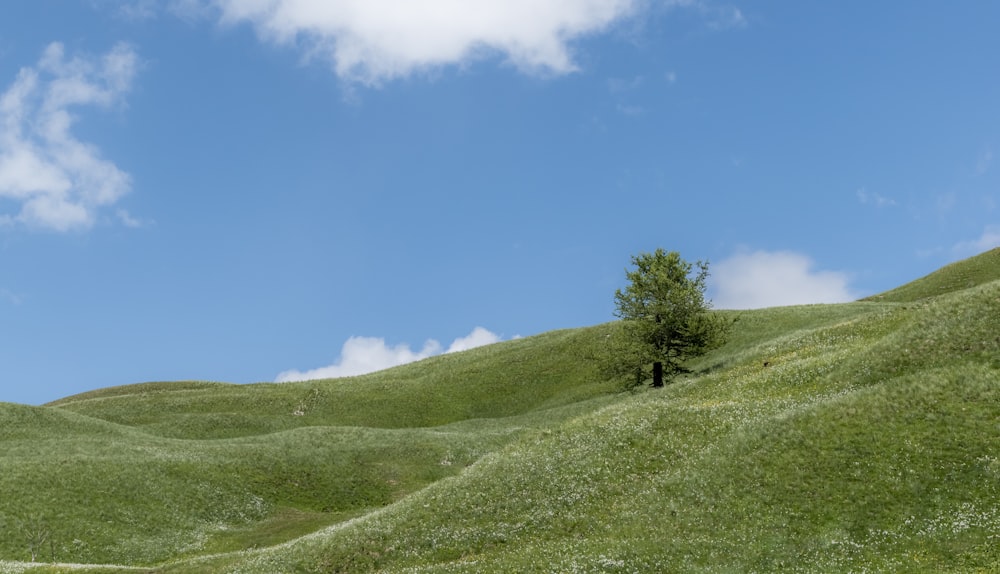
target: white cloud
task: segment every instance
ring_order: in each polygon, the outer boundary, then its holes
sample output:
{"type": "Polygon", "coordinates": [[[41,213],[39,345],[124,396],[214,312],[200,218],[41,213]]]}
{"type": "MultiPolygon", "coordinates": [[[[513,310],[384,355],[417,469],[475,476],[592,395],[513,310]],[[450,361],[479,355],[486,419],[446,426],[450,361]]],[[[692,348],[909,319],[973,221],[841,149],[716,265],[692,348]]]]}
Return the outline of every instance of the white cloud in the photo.
{"type": "Polygon", "coordinates": [[[969,256],[978,254],[1000,246],[1000,225],[991,225],[986,227],[981,235],[976,239],[959,243],[953,246],[952,250],[955,255],[962,256],[969,256]]]}
{"type": "MultiPolygon", "coordinates": [[[[739,8],[717,5],[705,0],[279,0],[90,0],[99,3],[117,3],[117,15],[136,20],[155,18],[155,11],[166,11],[188,21],[214,19],[227,26],[251,25],[263,41],[300,49],[308,59],[329,61],[339,78],[375,87],[383,82],[450,66],[463,66],[480,59],[497,56],[525,73],[564,74],[577,70],[572,48],[574,41],[599,33],[644,13],[685,7],[699,13],[712,29],[744,28],[749,24],[739,8]]],[[[667,77],[670,84],[677,80],[672,71],[667,77]]]]}
{"type": "Polygon", "coordinates": [[[275,382],[286,382],[354,376],[373,372],[421,360],[438,354],[458,352],[498,342],[502,339],[499,336],[481,327],[476,327],[469,335],[456,339],[445,352],[438,341],[431,339],[425,342],[419,351],[412,350],[407,344],[388,346],[383,338],[354,336],[348,339],[342,347],[339,360],[331,365],[306,371],[288,370],[277,375],[275,382]]]}
{"type": "Polygon", "coordinates": [[[860,188],[856,192],[859,202],[866,205],[870,204],[879,207],[886,207],[895,206],[898,204],[894,199],[883,196],[877,193],[870,193],[864,188],[860,188]]]}
{"type": "Polygon", "coordinates": [[[713,303],[716,307],[727,309],[748,309],[803,304],[848,302],[857,298],[848,285],[848,276],[841,272],[813,270],[814,262],[806,255],[785,251],[771,252],[758,251],[737,254],[711,266],[714,289],[713,303]]]}
{"type": "Polygon", "coordinates": [[[468,336],[456,339],[448,348],[447,353],[458,352],[499,342],[502,339],[497,335],[482,327],[476,327],[468,336]]]}
{"type": "MultiPolygon", "coordinates": [[[[370,85],[437,67],[463,64],[486,55],[498,54],[523,71],[561,74],[576,70],[569,44],[575,39],[600,31],[637,12],[645,0],[422,0],[210,0],[219,12],[222,22],[230,24],[251,23],[263,39],[280,44],[299,45],[309,56],[329,59],[339,77],[370,85]]],[[[687,5],[688,0],[663,0],[668,5],[687,5]]]]}
{"type": "Polygon", "coordinates": [[[60,231],[87,228],[93,224],[98,209],[115,203],[131,189],[130,176],[105,159],[94,146],[78,140],[71,132],[75,119],[72,109],[82,106],[108,107],[118,102],[129,89],[137,69],[137,56],[130,47],[121,44],[99,59],[77,57],[67,60],[62,44],[54,43],[47,47],[36,66],[23,68],[13,83],[0,97],[0,200],[8,200],[21,208],[17,214],[0,214],[0,223],[9,224],[18,223],[60,231]]]}

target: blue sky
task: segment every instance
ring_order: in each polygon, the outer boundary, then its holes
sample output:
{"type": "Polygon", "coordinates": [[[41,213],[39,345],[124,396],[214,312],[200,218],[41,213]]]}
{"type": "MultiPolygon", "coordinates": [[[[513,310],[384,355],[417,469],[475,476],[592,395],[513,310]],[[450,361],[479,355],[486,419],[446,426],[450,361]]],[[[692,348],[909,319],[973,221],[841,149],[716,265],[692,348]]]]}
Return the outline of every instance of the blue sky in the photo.
{"type": "Polygon", "coordinates": [[[724,309],[845,301],[892,288],[951,262],[1000,245],[1000,34],[997,2],[817,2],[586,0],[14,0],[0,4],[0,401],[39,404],[90,389],[145,381],[196,379],[242,383],[352,374],[489,342],[613,320],[613,295],[633,254],[662,247],[712,264],[711,298],[724,309]]]}

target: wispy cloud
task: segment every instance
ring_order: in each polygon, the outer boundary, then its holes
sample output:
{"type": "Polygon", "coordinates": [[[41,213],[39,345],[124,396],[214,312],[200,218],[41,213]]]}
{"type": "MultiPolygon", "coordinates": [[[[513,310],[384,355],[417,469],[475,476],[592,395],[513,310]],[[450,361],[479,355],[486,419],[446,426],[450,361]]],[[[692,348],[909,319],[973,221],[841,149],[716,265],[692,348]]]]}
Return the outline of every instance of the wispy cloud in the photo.
{"type": "Polygon", "coordinates": [[[156,17],[157,13],[157,4],[158,0],[131,0],[131,1],[118,4],[116,8],[116,15],[124,20],[133,21],[145,21],[156,17]]]}
{"type": "Polygon", "coordinates": [[[431,339],[426,341],[421,349],[413,351],[408,344],[388,345],[384,338],[351,336],[342,347],[339,360],[331,365],[306,371],[291,370],[280,373],[274,382],[286,382],[354,376],[373,372],[421,360],[438,354],[458,352],[498,342],[502,339],[497,335],[482,327],[476,327],[469,335],[454,340],[446,350],[438,341],[431,339]]]}
{"type": "MultiPolygon", "coordinates": [[[[262,38],[273,43],[300,46],[309,57],[328,59],[339,76],[345,79],[371,85],[442,66],[461,65],[485,56],[499,55],[518,69],[531,73],[564,74],[578,69],[570,47],[574,40],[600,31],[639,12],[647,4],[642,0],[561,0],[557,2],[538,2],[534,0],[426,0],[419,2],[398,0],[210,0],[225,24],[251,23],[262,38]]],[[[690,0],[664,0],[666,5],[687,5],[690,0]]]]}
{"type": "Polygon", "coordinates": [[[9,303],[16,306],[21,304],[23,300],[20,296],[6,289],[0,289],[0,299],[9,303]]]}
{"type": "Polygon", "coordinates": [[[731,6],[716,6],[705,3],[699,3],[700,7],[707,18],[709,27],[716,30],[722,30],[744,28],[749,25],[747,18],[739,8],[731,6]]]}
{"type": "Polygon", "coordinates": [[[637,117],[642,115],[645,113],[645,109],[643,107],[635,105],[619,104],[616,107],[617,112],[622,115],[629,117],[637,117]]]}
{"type": "Polygon", "coordinates": [[[88,0],[92,7],[96,9],[105,11],[115,18],[128,22],[143,22],[157,19],[163,13],[168,13],[189,21],[204,20],[212,17],[215,13],[211,6],[211,0],[88,0]]]}
{"type": "Polygon", "coordinates": [[[118,103],[129,90],[137,69],[137,55],[128,45],[120,44],[100,58],[66,57],[62,44],[54,43],[47,47],[36,66],[21,69],[15,80],[0,97],[0,199],[7,199],[20,208],[15,214],[0,214],[0,224],[20,224],[60,231],[88,228],[92,225],[100,208],[114,204],[131,189],[130,176],[102,156],[97,148],[76,138],[71,131],[75,122],[74,109],[85,106],[108,107],[118,103]]]}
{"type": "Polygon", "coordinates": [[[613,94],[619,94],[632,92],[637,90],[643,86],[645,82],[644,76],[636,76],[631,78],[621,78],[615,77],[607,79],[608,90],[613,94]]]}
{"type": "Polygon", "coordinates": [[[975,172],[976,177],[984,175],[989,171],[993,164],[994,158],[994,154],[992,148],[986,148],[980,152],[980,154],[976,161],[975,172]]]}
{"type": "Polygon", "coordinates": [[[935,199],[934,210],[939,216],[943,216],[954,210],[958,204],[958,194],[954,191],[948,191],[950,192],[939,194],[935,199]]]}
{"type": "Polygon", "coordinates": [[[952,253],[957,256],[964,257],[978,254],[1000,246],[1000,225],[987,225],[978,238],[958,243],[952,247],[952,253]]]}
{"type": "Polygon", "coordinates": [[[120,222],[127,227],[132,228],[138,228],[143,227],[147,223],[134,217],[125,209],[118,209],[115,213],[120,222]]]}
{"type": "Polygon", "coordinates": [[[608,91],[618,100],[616,106],[616,110],[619,114],[630,117],[637,117],[645,114],[645,107],[624,101],[627,98],[634,97],[634,93],[639,92],[643,87],[646,82],[644,76],[636,76],[631,78],[622,78],[614,77],[607,80],[608,91]]]}
{"type": "Polygon", "coordinates": [[[730,309],[749,309],[802,304],[847,302],[858,299],[849,286],[849,276],[842,272],[815,270],[813,261],[806,255],[788,251],[757,251],[738,254],[712,265],[713,303],[717,308],[730,309]]]}
{"type": "Polygon", "coordinates": [[[876,207],[887,207],[896,206],[897,202],[891,198],[883,196],[877,193],[868,192],[865,188],[859,188],[856,193],[859,202],[865,205],[873,205],[876,207]]]}

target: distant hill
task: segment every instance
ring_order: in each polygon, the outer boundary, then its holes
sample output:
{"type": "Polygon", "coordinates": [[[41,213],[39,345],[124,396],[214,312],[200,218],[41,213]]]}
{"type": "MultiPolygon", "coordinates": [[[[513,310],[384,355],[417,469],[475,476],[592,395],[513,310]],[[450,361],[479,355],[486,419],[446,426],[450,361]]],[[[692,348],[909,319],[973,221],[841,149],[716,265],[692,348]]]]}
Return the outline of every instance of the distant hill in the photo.
{"type": "Polygon", "coordinates": [[[623,391],[619,382],[603,378],[600,362],[617,323],[547,333],[347,379],[282,384],[152,383],[97,390],[40,407],[0,404],[0,556],[0,572],[64,572],[69,566],[26,563],[33,551],[40,562],[76,563],[72,571],[193,573],[409,572],[1000,572],[1000,249],[954,264],[895,290],[855,303],[721,312],[738,319],[727,345],[690,364],[693,374],[661,390],[623,391]]]}
{"type": "Polygon", "coordinates": [[[996,248],[974,257],[950,264],[922,278],[881,294],[870,297],[865,300],[889,302],[910,302],[966,289],[1000,279],[1000,248],[996,248]]]}

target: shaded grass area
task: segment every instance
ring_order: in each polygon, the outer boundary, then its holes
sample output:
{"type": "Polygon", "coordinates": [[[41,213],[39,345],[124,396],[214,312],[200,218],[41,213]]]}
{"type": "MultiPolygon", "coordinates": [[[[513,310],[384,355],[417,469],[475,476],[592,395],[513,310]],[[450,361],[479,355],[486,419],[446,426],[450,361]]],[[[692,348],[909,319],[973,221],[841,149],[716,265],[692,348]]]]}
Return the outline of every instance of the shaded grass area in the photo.
{"type": "Polygon", "coordinates": [[[0,542],[4,557],[25,557],[26,543],[17,523],[30,519],[44,523],[50,538],[39,553],[47,560],[86,562],[149,563],[219,547],[219,539],[234,540],[233,549],[263,535],[255,530],[269,528],[268,521],[292,508],[309,524],[333,522],[338,515],[378,507],[453,473],[474,460],[479,449],[490,449],[489,440],[460,434],[441,434],[370,429],[312,427],[259,437],[196,443],[151,437],[102,437],[8,443],[0,457],[4,497],[0,501],[0,515],[10,524],[0,542]],[[317,520],[315,513],[330,515],[324,520],[317,520]]]}
{"type": "MultiPolygon", "coordinates": [[[[108,389],[60,401],[58,409],[1,405],[0,446],[0,507],[0,557],[24,560],[25,548],[16,523],[22,516],[44,516],[60,526],[53,531],[57,561],[146,565],[140,571],[102,565],[91,572],[238,573],[377,572],[1000,572],[1000,292],[998,251],[975,258],[880,301],[725,313],[737,319],[728,345],[690,364],[694,374],[658,391],[616,392],[616,382],[602,380],[598,363],[615,323],[522,339],[348,380],[243,387],[209,383],[148,384],[108,389]]],[[[24,570],[27,564],[0,561],[0,572],[24,570]]],[[[43,566],[30,572],[78,571],[67,566],[43,566]]]]}
{"type": "Polygon", "coordinates": [[[461,470],[519,436],[598,408],[613,400],[614,385],[594,377],[593,355],[608,325],[546,334],[533,341],[515,341],[364,377],[296,384],[239,386],[214,383],[147,384],[105,389],[62,401],[55,408],[0,405],[0,558],[28,560],[31,552],[25,524],[42,524],[48,539],[37,552],[39,561],[150,564],[181,557],[273,545],[386,505],[461,470]]]}
{"type": "MultiPolygon", "coordinates": [[[[51,544],[45,545],[39,557],[45,561],[148,564],[184,556],[273,545],[386,505],[443,478],[455,475],[490,451],[495,451],[524,433],[559,424],[562,420],[599,408],[611,399],[606,397],[504,419],[471,420],[433,429],[375,429],[360,427],[304,427],[266,435],[202,441],[162,438],[95,420],[92,425],[102,432],[89,436],[77,432],[66,437],[50,426],[47,439],[40,429],[24,440],[5,439],[0,455],[1,520],[6,524],[0,541],[3,557],[28,560],[26,541],[17,523],[29,518],[41,519],[49,529],[51,544]]],[[[56,420],[85,418],[74,413],[45,412],[56,420]]],[[[10,406],[13,410],[30,412],[44,409],[10,406]]]]}

